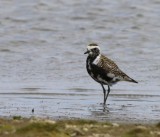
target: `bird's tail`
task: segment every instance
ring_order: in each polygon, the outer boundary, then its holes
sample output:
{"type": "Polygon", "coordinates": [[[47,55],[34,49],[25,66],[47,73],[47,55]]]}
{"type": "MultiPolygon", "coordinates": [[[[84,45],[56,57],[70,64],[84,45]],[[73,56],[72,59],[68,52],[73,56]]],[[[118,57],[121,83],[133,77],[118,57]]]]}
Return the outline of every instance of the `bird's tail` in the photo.
{"type": "Polygon", "coordinates": [[[133,79],[128,76],[124,79],[129,82],[138,83],[137,81],[133,79]]]}

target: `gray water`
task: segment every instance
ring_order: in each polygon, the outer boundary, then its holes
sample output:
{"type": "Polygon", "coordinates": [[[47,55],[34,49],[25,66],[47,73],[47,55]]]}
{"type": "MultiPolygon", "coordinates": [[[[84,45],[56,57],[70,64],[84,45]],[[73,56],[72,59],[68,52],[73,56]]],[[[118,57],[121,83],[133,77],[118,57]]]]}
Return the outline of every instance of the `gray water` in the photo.
{"type": "Polygon", "coordinates": [[[119,0],[115,1],[107,0],[82,0],[80,1],[72,0],[2,0],[0,2],[0,117],[11,117],[16,115],[20,115],[24,117],[29,117],[34,116],[43,118],[60,119],[80,118],[116,122],[131,122],[135,123],[139,122],[152,123],[160,121],[160,37],[160,0],[119,0]],[[119,83],[111,88],[111,93],[107,101],[107,110],[104,111],[102,104],[103,100],[103,93],[100,85],[90,78],[86,71],[85,65],[86,57],[84,54],[86,47],[90,42],[95,42],[99,44],[104,54],[116,62],[121,69],[130,76],[139,82],[138,84],[123,82],[119,83]],[[34,108],[34,113],[30,112],[34,108]]]}

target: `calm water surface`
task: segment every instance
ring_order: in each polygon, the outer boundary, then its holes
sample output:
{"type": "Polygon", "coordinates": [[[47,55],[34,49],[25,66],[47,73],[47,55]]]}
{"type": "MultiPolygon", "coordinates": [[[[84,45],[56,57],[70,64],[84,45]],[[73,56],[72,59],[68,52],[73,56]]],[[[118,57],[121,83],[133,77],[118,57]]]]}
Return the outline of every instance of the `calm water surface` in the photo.
{"type": "Polygon", "coordinates": [[[160,4],[159,0],[133,0],[119,0],[117,1],[103,0],[98,1],[94,0],[83,0],[79,1],[71,0],[33,0],[22,0],[1,0],[0,3],[0,92],[0,117],[8,117],[18,115],[26,117],[36,116],[44,118],[51,118],[55,119],[64,118],[79,118],[94,119],[102,121],[123,122],[143,122],[147,123],[160,121],[160,29],[160,4]],[[91,42],[98,42],[104,54],[115,61],[123,71],[140,83],[136,84],[122,82],[112,87],[108,102],[107,110],[105,110],[101,104],[103,100],[103,93],[100,85],[92,80],[87,73],[85,67],[86,56],[83,54],[87,45],[91,42]],[[34,114],[30,111],[34,108],[34,114]]]}

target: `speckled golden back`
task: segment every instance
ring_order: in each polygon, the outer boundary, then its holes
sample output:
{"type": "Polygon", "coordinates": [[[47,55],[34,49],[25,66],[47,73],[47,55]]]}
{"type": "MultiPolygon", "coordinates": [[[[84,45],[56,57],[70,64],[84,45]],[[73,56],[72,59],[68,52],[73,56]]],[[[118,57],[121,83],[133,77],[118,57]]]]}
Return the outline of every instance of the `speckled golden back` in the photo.
{"type": "Polygon", "coordinates": [[[123,72],[119,69],[119,67],[114,63],[115,62],[103,55],[101,55],[101,58],[98,64],[97,65],[107,71],[106,72],[106,73],[110,73],[114,74],[114,75],[122,78],[123,79],[128,81],[129,78],[130,80],[129,76],[128,76],[123,72]]]}

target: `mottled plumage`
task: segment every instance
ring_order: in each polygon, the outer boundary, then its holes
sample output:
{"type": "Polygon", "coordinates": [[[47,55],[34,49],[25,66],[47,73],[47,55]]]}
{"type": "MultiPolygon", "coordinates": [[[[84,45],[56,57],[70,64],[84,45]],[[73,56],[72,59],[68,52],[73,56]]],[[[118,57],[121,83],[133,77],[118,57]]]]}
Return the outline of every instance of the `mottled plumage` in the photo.
{"type": "Polygon", "coordinates": [[[111,87],[114,83],[115,84],[120,81],[126,81],[131,82],[138,83],[138,82],[134,80],[127,75],[122,71],[119,68],[112,60],[106,57],[100,53],[100,48],[97,44],[93,43],[87,47],[87,52],[86,50],[85,54],[89,54],[88,55],[86,63],[86,67],[89,74],[94,80],[101,84],[102,88],[103,88],[104,96],[104,104],[105,104],[110,91],[110,85],[111,87]],[[106,95],[106,91],[103,85],[108,85],[108,92],[106,95]]]}
{"type": "Polygon", "coordinates": [[[115,82],[118,81],[116,82],[121,81],[126,81],[138,83],[136,81],[132,79],[127,75],[119,69],[119,68],[112,60],[108,58],[103,55],[101,55],[99,62],[98,61],[97,66],[101,68],[105,71],[106,75],[108,75],[108,77],[113,78],[111,82],[109,83],[114,83],[115,80],[115,82]]]}

